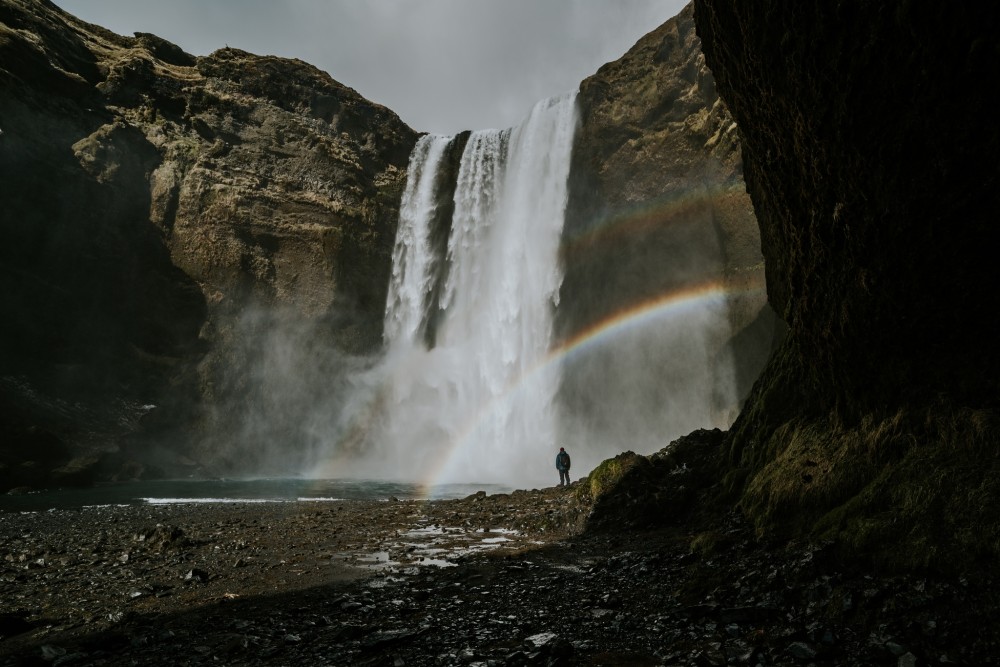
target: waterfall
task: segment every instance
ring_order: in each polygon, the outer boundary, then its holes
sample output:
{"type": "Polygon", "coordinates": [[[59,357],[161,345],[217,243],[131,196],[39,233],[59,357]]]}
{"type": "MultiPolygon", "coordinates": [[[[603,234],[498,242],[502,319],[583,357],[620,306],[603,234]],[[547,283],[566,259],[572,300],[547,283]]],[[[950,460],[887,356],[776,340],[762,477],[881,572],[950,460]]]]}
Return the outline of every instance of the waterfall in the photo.
{"type": "Polygon", "coordinates": [[[433,263],[430,235],[431,222],[437,211],[436,182],[445,151],[452,138],[426,134],[419,139],[411,154],[408,167],[408,180],[401,201],[397,236],[393,250],[392,267],[384,324],[384,336],[387,341],[415,341],[422,333],[427,323],[429,301],[427,297],[433,279],[431,268],[433,263]]]}
{"type": "MultiPolygon", "coordinates": [[[[650,281],[617,308],[554,342],[554,324],[563,278],[560,253],[573,256],[564,232],[571,153],[577,123],[575,94],[539,102],[520,126],[503,130],[484,130],[452,137],[423,136],[412,151],[401,208],[385,315],[385,350],[381,360],[346,379],[351,388],[339,410],[321,424],[331,423],[321,464],[309,474],[319,477],[363,477],[437,483],[497,483],[518,488],[555,485],[554,455],[562,445],[574,456],[574,474],[581,475],[624,447],[650,453],[698,427],[728,426],[739,399],[733,391],[728,308],[723,285],[706,277],[722,275],[722,256],[709,205],[659,215],[663,261],[645,268],[639,279],[650,281]]],[[[604,298],[599,276],[582,290],[578,275],[560,317],[586,307],[589,297],[604,298]]],[[[608,236],[607,256],[634,251],[629,242],[608,236]]],[[[600,274],[612,280],[620,267],[612,262],[600,274]]]]}
{"type": "Polygon", "coordinates": [[[430,229],[437,207],[435,181],[451,138],[423,136],[413,151],[394,252],[392,279],[386,311],[386,393],[378,438],[380,455],[406,474],[439,481],[530,483],[551,483],[551,459],[558,450],[555,396],[559,382],[556,364],[546,364],[553,336],[553,317],[562,277],[557,257],[565,212],[571,149],[576,125],[575,94],[540,101],[521,125],[510,130],[483,130],[470,135],[459,164],[446,260],[447,275],[438,304],[435,344],[428,346],[421,333],[432,313],[428,312],[434,281],[430,229]]]}

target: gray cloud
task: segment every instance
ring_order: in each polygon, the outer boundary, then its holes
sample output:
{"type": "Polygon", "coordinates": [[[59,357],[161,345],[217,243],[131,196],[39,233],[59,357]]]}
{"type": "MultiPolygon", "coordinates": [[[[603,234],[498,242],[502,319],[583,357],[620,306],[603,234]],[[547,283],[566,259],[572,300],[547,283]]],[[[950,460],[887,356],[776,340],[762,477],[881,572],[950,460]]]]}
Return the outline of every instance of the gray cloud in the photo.
{"type": "Polygon", "coordinates": [[[637,39],[680,11],[683,0],[348,0],[171,0],[56,0],[61,7],[78,17],[128,36],[137,31],[155,33],[200,56],[227,45],[256,53],[298,58],[319,67],[363,95],[391,108],[416,130],[450,134],[466,129],[512,126],[521,120],[537,100],[571,90],[601,65],[622,55],[637,39]]]}

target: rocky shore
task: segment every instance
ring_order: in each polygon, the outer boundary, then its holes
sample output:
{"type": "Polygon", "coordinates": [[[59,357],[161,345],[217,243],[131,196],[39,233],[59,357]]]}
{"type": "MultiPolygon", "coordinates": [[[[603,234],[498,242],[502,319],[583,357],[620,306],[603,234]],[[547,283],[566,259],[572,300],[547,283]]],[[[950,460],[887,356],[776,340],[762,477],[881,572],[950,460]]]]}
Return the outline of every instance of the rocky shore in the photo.
{"type": "Polygon", "coordinates": [[[997,585],[991,574],[881,574],[859,564],[838,562],[830,545],[805,544],[780,547],[758,542],[738,514],[696,517],[679,526],[651,531],[579,533],[589,508],[578,486],[490,495],[480,493],[461,500],[318,503],[143,505],[0,514],[0,665],[763,665],[994,665],[1000,658],[997,585]]]}

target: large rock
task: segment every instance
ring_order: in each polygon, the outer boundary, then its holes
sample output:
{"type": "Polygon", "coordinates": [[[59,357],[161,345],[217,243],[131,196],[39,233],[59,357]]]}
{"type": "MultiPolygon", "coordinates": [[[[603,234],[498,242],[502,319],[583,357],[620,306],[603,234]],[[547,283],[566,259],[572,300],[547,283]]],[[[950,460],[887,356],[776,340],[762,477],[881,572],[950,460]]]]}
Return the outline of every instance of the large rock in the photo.
{"type": "Polygon", "coordinates": [[[770,302],[790,327],[790,334],[765,371],[730,436],[731,482],[761,530],[792,534],[815,531],[888,560],[912,564],[955,562],[1000,553],[1000,477],[997,473],[1000,298],[992,230],[1000,210],[996,157],[1000,144],[991,90],[1000,73],[1000,8],[992,3],[855,3],[695,0],[698,31],[720,92],[740,126],[746,180],[761,227],[770,302]]]}
{"type": "Polygon", "coordinates": [[[262,384],[254,374],[261,356],[273,355],[277,340],[293,347],[302,331],[317,332],[324,341],[323,359],[369,351],[379,344],[397,210],[408,154],[417,136],[392,113],[305,63],[225,49],[198,59],[154,35],[119,36],[73,18],[47,1],[0,0],[0,171],[4,212],[0,221],[0,308],[14,325],[0,329],[0,436],[20,452],[46,441],[44,461],[25,477],[37,482],[46,470],[94,450],[113,451],[131,442],[146,455],[154,438],[205,466],[254,462],[244,455],[259,445],[232,428],[262,406],[250,396],[262,384]]]}
{"type": "Polygon", "coordinates": [[[721,446],[725,433],[717,429],[711,431],[702,429],[681,437],[647,458],[629,451],[604,461],[592,471],[575,490],[578,498],[590,505],[590,510],[582,522],[582,528],[590,532],[614,532],[626,529],[646,529],[680,525],[699,511],[713,510],[710,503],[721,446]]]}

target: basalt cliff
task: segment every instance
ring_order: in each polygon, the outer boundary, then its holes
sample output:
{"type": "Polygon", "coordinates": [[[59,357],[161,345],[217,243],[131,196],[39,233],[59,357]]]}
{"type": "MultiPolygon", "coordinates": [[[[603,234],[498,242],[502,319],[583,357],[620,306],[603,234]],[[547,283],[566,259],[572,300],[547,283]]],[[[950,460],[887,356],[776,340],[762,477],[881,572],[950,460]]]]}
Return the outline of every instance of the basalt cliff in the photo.
{"type": "MultiPolygon", "coordinates": [[[[295,447],[273,447],[307,438],[318,413],[333,414],[302,389],[322,385],[331,396],[351,389],[337,383],[347,370],[365,366],[379,349],[394,235],[409,154],[419,135],[392,113],[303,62],[225,49],[198,58],[149,33],[126,38],[77,20],[45,0],[0,0],[0,185],[4,204],[0,226],[1,306],[9,325],[0,330],[0,487],[43,486],[171,474],[218,475],[250,470],[294,470],[302,461],[295,447]]],[[[779,324],[765,302],[760,242],[750,199],[743,185],[739,133],[713,82],[688,8],[581,84],[578,100],[581,122],[574,147],[564,247],[565,276],[559,313],[559,336],[568,340],[601,320],[670,295],[711,288],[728,294],[729,330],[712,343],[714,352],[735,362],[737,391],[745,396],[772,346],[779,324]]],[[[569,376],[566,407],[584,414],[602,397],[580,389],[569,376]]],[[[627,375],[608,374],[602,393],[629,382],[627,375]]],[[[459,135],[451,161],[456,169],[464,135],[459,135]]]]}

